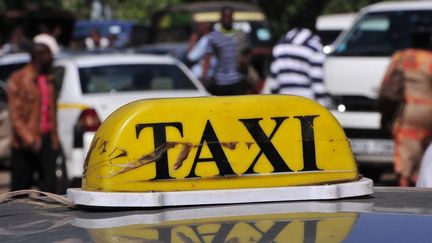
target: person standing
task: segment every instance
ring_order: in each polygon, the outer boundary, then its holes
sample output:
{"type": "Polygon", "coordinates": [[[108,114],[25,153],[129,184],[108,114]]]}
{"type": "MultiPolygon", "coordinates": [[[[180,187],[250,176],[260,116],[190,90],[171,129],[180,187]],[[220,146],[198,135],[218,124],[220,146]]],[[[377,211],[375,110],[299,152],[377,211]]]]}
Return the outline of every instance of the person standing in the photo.
{"type": "Polygon", "coordinates": [[[33,183],[33,174],[37,171],[39,180],[38,186],[40,190],[50,192],[55,192],[56,188],[56,177],[55,172],[56,164],[56,160],[60,150],[60,144],[57,132],[56,103],[56,98],[52,75],[51,71],[53,59],[53,55],[50,49],[47,45],[39,43],[33,43],[30,53],[31,55],[31,61],[21,69],[12,74],[8,82],[8,105],[13,133],[11,147],[12,145],[11,172],[11,190],[29,189],[33,183]]]}
{"type": "Polygon", "coordinates": [[[93,28],[90,33],[90,34],[85,40],[85,45],[87,49],[88,50],[92,51],[97,50],[101,50],[109,47],[110,43],[108,38],[102,36],[98,29],[94,28],[93,28]]]}
{"type": "Polygon", "coordinates": [[[23,27],[19,26],[14,29],[10,35],[9,41],[3,45],[0,51],[3,54],[15,53],[28,51],[30,47],[31,43],[25,35],[25,31],[24,31],[23,27]]]}
{"type": "Polygon", "coordinates": [[[421,159],[428,145],[432,139],[432,46],[431,42],[432,30],[428,25],[416,27],[411,34],[412,48],[399,51],[394,54],[385,75],[381,85],[378,101],[378,110],[382,113],[381,122],[381,126],[392,130],[394,142],[394,172],[399,177],[399,186],[413,186],[416,182],[419,170],[421,159]]]}
{"type": "Polygon", "coordinates": [[[332,102],[323,82],[323,64],[325,60],[325,55],[322,50],[322,45],[319,36],[313,34],[311,30],[306,28],[293,28],[284,35],[273,48],[272,55],[272,61],[270,67],[270,74],[266,82],[263,93],[284,94],[289,94],[302,96],[311,99],[315,100],[328,108],[332,107],[332,102]]]}
{"type": "Polygon", "coordinates": [[[247,37],[242,31],[238,31],[233,28],[233,15],[234,11],[232,7],[226,6],[221,9],[221,26],[220,30],[215,30],[208,34],[208,47],[204,59],[201,80],[213,95],[236,95],[245,94],[247,87],[245,76],[249,61],[250,43],[247,38],[247,37]],[[213,77],[209,76],[210,63],[212,54],[217,59],[217,63],[215,69],[213,77]]]}

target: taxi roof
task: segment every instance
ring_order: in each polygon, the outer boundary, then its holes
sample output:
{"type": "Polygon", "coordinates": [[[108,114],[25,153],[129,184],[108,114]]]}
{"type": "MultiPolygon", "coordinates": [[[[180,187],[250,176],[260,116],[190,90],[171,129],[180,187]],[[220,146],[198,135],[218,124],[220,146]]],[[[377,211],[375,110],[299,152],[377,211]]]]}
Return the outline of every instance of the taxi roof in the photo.
{"type": "Polygon", "coordinates": [[[102,53],[94,55],[84,54],[80,54],[61,59],[57,62],[66,62],[71,61],[75,62],[79,66],[89,66],[97,64],[98,65],[123,64],[134,64],[138,63],[159,64],[176,64],[176,59],[169,55],[144,54],[122,53],[102,53]]]}
{"type": "Polygon", "coordinates": [[[59,204],[21,199],[0,204],[0,238],[1,242],[33,241],[50,242],[71,239],[80,240],[84,242],[124,240],[174,241],[180,239],[189,239],[198,241],[201,237],[219,237],[226,241],[232,238],[262,240],[266,241],[286,239],[287,234],[300,240],[297,242],[319,242],[330,239],[346,242],[430,242],[432,235],[430,228],[432,221],[432,189],[377,187],[374,194],[360,198],[351,198],[339,200],[300,202],[258,203],[250,204],[162,208],[155,208],[148,210],[94,210],[90,208],[83,210],[72,210],[59,204]],[[212,232],[201,232],[204,227],[212,232]]]}

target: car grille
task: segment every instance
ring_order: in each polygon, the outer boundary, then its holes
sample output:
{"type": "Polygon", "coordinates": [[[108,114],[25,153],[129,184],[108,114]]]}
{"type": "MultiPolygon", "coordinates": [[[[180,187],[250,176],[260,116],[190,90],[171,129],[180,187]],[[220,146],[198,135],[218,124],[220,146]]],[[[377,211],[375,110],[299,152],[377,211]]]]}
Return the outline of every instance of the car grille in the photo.
{"type": "MultiPolygon", "coordinates": [[[[337,107],[341,105],[345,106],[345,111],[350,112],[377,112],[376,105],[376,100],[363,96],[333,96],[334,101],[337,107]]],[[[378,129],[372,129],[344,128],[346,134],[348,138],[363,138],[388,139],[392,138],[390,130],[378,129]]]]}
{"type": "Polygon", "coordinates": [[[340,105],[344,105],[346,111],[376,111],[376,100],[363,96],[334,96],[333,98],[337,108],[340,105]]]}
{"type": "Polygon", "coordinates": [[[379,129],[361,129],[349,128],[345,128],[344,130],[348,138],[373,138],[390,139],[392,138],[391,133],[389,130],[379,129]]]}

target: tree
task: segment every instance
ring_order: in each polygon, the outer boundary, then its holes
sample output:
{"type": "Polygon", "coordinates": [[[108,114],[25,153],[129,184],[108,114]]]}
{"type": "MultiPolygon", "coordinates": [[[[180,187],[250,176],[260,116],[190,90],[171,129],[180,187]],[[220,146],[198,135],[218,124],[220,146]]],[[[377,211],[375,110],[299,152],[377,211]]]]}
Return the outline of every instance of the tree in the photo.
{"type": "Polygon", "coordinates": [[[261,7],[267,16],[269,20],[274,36],[278,37],[282,35],[290,29],[297,26],[307,27],[311,29],[314,29],[316,19],[319,15],[326,14],[350,12],[358,12],[362,7],[381,1],[379,0],[293,0],[289,1],[283,0],[255,0],[254,3],[261,7]]]}
{"type": "Polygon", "coordinates": [[[264,12],[268,18],[273,33],[277,38],[280,36],[292,27],[302,25],[300,26],[306,27],[313,28],[315,24],[315,20],[318,15],[322,12],[326,3],[330,0],[293,0],[289,1],[283,0],[255,0],[256,4],[261,7],[264,12]]]}
{"type": "MultiPolygon", "coordinates": [[[[326,14],[348,12],[357,12],[360,8],[373,3],[379,2],[381,0],[278,0],[253,0],[252,3],[258,5],[264,12],[268,18],[273,33],[277,38],[294,26],[305,26],[313,29],[315,24],[315,20],[319,15],[326,14]]],[[[143,0],[139,1],[135,0],[98,0],[105,6],[110,6],[113,18],[128,20],[134,20],[138,22],[148,22],[152,13],[169,5],[190,2],[197,2],[203,0],[143,0]]],[[[37,6],[41,7],[62,8],[71,11],[79,18],[86,19],[90,19],[91,6],[92,0],[5,0],[0,2],[0,10],[11,9],[28,9],[37,6]]],[[[246,0],[230,0],[240,2],[251,2],[246,0]]]]}
{"type": "MultiPolygon", "coordinates": [[[[130,20],[134,20],[140,22],[145,22],[149,20],[151,13],[166,6],[180,3],[185,1],[183,0],[162,0],[154,1],[118,0],[100,0],[104,7],[109,6],[113,13],[113,18],[117,19],[130,20]]],[[[81,18],[86,19],[90,18],[90,12],[91,4],[92,0],[62,0],[62,7],[66,9],[70,10],[77,14],[81,18]]]]}
{"type": "Polygon", "coordinates": [[[323,14],[339,13],[350,12],[356,12],[360,10],[361,8],[374,3],[380,2],[380,0],[358,0],[354,1],[354,0],[349,1],[345,0],[331,0],[326,6],[323,12],[323,14]]]}

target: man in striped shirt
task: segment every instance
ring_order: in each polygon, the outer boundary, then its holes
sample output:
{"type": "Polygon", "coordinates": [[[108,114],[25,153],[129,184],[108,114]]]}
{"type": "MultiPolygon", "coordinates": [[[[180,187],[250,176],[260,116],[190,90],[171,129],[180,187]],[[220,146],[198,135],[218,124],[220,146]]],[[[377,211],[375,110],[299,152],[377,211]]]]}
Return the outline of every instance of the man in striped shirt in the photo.
{"type": "Polygon", "coordinates": [[[322,51],[322,47],[319,36],[313,34],[309,29],[303,28],[294,28],[281,38],[277,44],[273,47],[273,59],[270,68],[270,75],[265,86],[264,93],[284,94],[291,94],[306,97],[317,101],[326,107],[330,107],[332,103],[330,97],[327,92],[323,80],[323,63],[325,59],[325,55],[322,51]]]}
{"type": "Polygon", "coordinates": [[[201,80],[213,95],[234,95],[245,94],[247,87],[243,70],[247,70],[248,60],[248,53],[250,50],[250,44],[244,33],[233,28],[233,8],[227,6],[222,8],[221,13],[221,29],[212,31],[208,36],[208,45],[203,64],[203,71],[201,80]],[[213,77],[209,77],[208,73],[211,55],[215,56],[217,60],[216,68],[213,77]]]}

